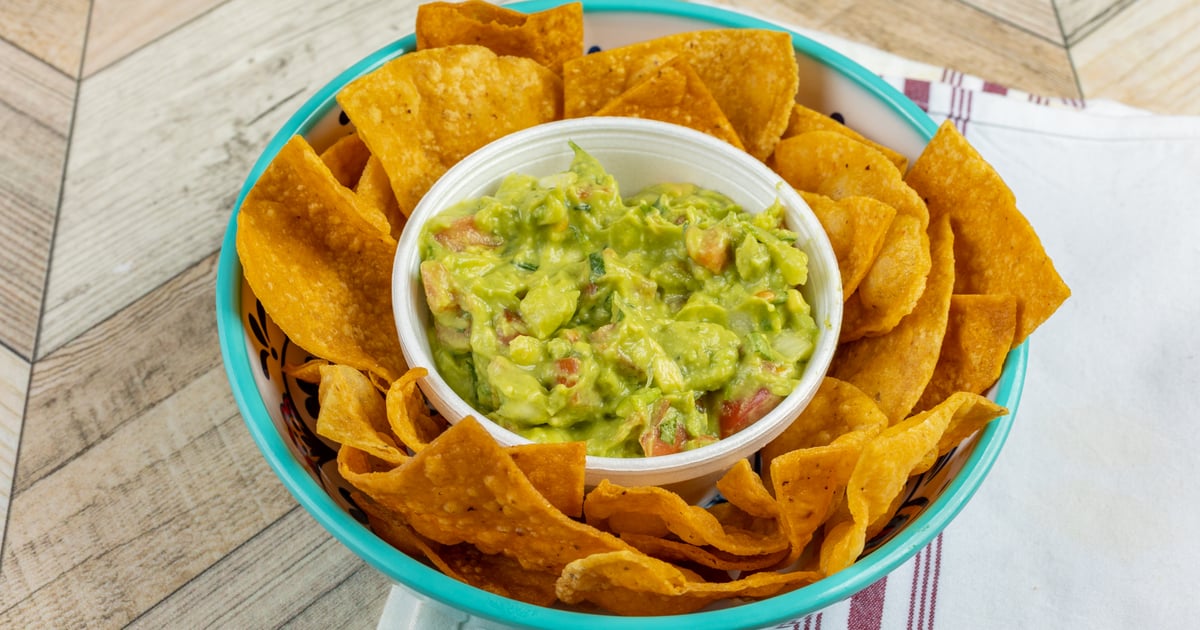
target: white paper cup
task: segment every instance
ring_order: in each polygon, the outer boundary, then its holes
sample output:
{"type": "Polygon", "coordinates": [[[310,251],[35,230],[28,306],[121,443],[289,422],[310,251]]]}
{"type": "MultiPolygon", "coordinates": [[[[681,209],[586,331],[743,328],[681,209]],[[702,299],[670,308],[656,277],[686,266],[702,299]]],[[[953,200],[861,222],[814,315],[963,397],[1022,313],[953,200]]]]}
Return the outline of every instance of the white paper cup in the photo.
{"type": "Polygon", "coordinates": [[[604,479],[623,486],[654,485],[666,487],[693,501],[701,500],[736,461],[750,456],[783,431],[810,401],[827,370],[836,347],[842,316],[842,288],[836,259],[821,224],[799,195],[763,163],[725,142],[681,126],[635,118],[589,117],[548,123],[508,135],[474,152],[443,175],[417,205],[399,242],[393,269],[393,309],[403,353],[410,367],[425,367],[430,374],[418,383],[432,404],[452,423],[468,415],[478,418],[500,445],[524,444],[530,441],[495,424],[460,398],[437,373],[426,331],[430,317],[420,279],[418,242],[424,222],[457,202],[492,194],[505,176],[518,172],[538,177],[568,171],[574,154],[568,143],[572,141],[599,161],[615,178],[623,194],[632,194],[649,185],[673,182],[690,183],[725,194],[749,212],[758,212],[778,200],[785,206],[787,227],[798,234],[797,246],[808,254],[809,274],[801,292],[812,308],[818,331],[814,351],[795,390],[772,411],[742,431],[704,447],[668,455],[637,458],[587,457],[586,483],[592,487],[604,479]]]}

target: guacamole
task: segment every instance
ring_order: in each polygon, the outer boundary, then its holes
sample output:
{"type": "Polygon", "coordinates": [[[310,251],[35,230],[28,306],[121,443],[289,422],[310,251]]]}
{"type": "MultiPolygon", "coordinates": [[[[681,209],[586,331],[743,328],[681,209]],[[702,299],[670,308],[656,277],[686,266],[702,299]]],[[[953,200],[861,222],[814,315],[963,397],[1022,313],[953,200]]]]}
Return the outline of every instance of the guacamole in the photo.
{"type": "Polygon", "coordinates": [[[613,179],[592,156],[572,144],[575,156],[569,171],[541,178],[518,174],[507,176],[493,195],[456,204],[429,221],[420,236],[420,274],[431,315],[429,337],[437,369],[459,396],[499,424],[536,442],[587,441],[589,454],[616,458],[661,455],[703,446],[739,431],[769,412],[794,388],[813,349],[817,331],[809,306],[796,288],[807,280],[807,254],[794,246],[796,235],[783,227],[783,208],[777,203],[752,216],[721,194],[689,184],[657,184],[623,200],[613,179]]]}

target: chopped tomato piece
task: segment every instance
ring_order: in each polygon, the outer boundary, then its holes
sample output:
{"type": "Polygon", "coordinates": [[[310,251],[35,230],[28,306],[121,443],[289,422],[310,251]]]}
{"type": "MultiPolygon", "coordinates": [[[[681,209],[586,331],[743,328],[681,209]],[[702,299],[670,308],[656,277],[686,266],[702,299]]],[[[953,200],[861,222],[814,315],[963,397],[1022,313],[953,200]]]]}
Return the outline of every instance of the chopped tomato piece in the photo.
{"type": "Polygon", "coordinates": [[[556,374],[556,382],[569,388],[575,386],[579,380],[579,372],[581,365],[580,359],[575,357],[567,357],[556,360],[555,364],[556,374]]]}
{"type": "Polygon", "coordinates": [[[683,422],[674,423],[672,432],[671,426],[664,427],[663,422],[671,409],[670,404],[667,400],[660,400],[655,407],[650,421],[640,437],[639,441],[646,456],[652,456],[665,455],[680,452],[687,438],[687,434],[683,422]]]}
{"type": "Polygon", "coordinates": [[[749,396],[739,400],[722,402],[719,420],[722,439],[728,437],[745,428],[764,416],[780,403],[782,398],[772,393],[764,387],[759,389],[749,396]]]}
{"type": "Polygon", "coordinates": [[[714,273],[720,273],[729,261],[732,238],[728,231],[719,227],[704,229],[690,226],[685,235],[685,244],[688,255],[694,261],[714,273]]]}
{"type": "Polygon", "coordinates": [[[482,247],[493,248],[504,243],[499,236],[483,232],[476,223],[474,216],[467,216],[456,220],[435,235],[434,239],[452,251],[462,251],[470,247],[482,247]]]}

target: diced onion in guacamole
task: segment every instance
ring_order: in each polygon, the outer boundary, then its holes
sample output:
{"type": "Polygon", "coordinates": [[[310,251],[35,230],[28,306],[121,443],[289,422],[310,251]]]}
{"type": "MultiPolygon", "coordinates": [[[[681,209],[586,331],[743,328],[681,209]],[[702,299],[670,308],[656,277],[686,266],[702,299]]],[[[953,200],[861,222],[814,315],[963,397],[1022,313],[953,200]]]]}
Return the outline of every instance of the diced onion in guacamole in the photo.
{"type": "Polygon", "coordinates": [[[540,179],[517,173],[506,178],[493,195],[456,204],[429,221],[421,234],[421,277],[431,315],[429,334],[437,369],[459,395],[498,424],[537,442],[587,441],[589,455],[627,457],[662,455],[703,446],[739,431],[765,415],[794,388],[813,349],[817,330],[808,305],[797,289],[807,280],[807,257],[784,226],[782,207],[776,203],[753,216],[719,193],[688,184],[659,184],[622,200],[615,180],[588,154],[572,144],[576,155],[569,171],[540,179]]]}

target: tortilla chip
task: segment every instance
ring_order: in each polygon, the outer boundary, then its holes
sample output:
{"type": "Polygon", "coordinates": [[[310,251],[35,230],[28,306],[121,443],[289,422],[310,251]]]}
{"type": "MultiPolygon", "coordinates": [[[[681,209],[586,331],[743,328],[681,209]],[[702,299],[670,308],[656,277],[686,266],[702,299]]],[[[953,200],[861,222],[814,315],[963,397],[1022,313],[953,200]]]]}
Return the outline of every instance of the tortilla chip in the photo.
{"type": "Polygon", "coordinates": [[[830,377],[826,377],[809,403],[789,426],[777,437],[761,449],[763,475],[765,483],[775,486],[776,482],[771,478],[772,462],[776,458],[793,451],[829,445],[841,436],[858,431],[863,431],[872,437],[890,424],[889,420],[874,401],[853,384],[830,377]]]}
{"type": "Polygon", "coordinates": [[[694,579],[678,567],[646,555],[627,551],[619,551],[590,556],[569,564],[556,584],[556,592],[562,601],[572,604],[590,601],[618,614],[644,616],[682,614],[696,611],[717,600],[737,597],[759,599],[776,595],[811,583],[821,576],[810,572],[794,572],[790,573],[760,572],[727,582],[707,582],[694,579]]]}
{"type": "Polygon", "coordinates": [[[968,393],[960,393],[952,396],[937,407],[913,416],[885,430],[866,445],[847,485],[846,503],[850,520],[832,520],[827,525],[826,537],[822,545],[820,562],[822,574],[829,575],[851,565],[863,551],[868,530],[884,522],[896,511],[893,506],[911,474],[924,460],[929,451],[938,447],[943,440],[952,439],[959,433],[950,429],[952,425],[977,426],[981,418],[996,418],[1006,411],[986,398],[968,393]]]}
{"type": "Polygon", "coordinates": [[[563,68],[565,117],[579,117],[593,114],[624,92],[655,72],[657,68],[682,54],[687,54],[690,63],[709,90],[750,154],[763,161],[769,156],[786,127],[798,85],[798,70],[790,35],[781,31],[746,29],[713,29],[676,34],[588,55],[567,62],[563,68]]]}
{"type": "Polygon", "coordinates": [[[788,566],[802,555],[814,536],[842,498],[850,476],[866,442],[874,436],[874,432],[855,432],[836,440],[832,444],[794,450],[772,458],[770,465],[772,482],[782,516],[781,523],[791,543],[791,550],[783,565],[788,566]]]}
{"type": "Polygon", "coordinates": [[[668,562],[693,564],[724,571],[754,571],[764,569],[778,564],[784,560],[788,554],[788,549],[755,556],[739,556],[715,548],[698,546],[670,539],[623,532],[619,538],[643,553],[668,562]]]}
{"type": "Polygon", "coordinates": [[[899,216],[911,216],[919,220],[922,231],[926,230],[929,223],[929,212],[920,196],[905,183],[903,175],[885,155],[872,147],[840,133],[829,131],[810,131],[779,141],[772,160],[776,171],[791,185],[798,190],[817,193],[837,200],[851,196],[867,196],[892,206],[899,216]]]}
{"type": "Polygon", "coordinates": [[[282,371],[287,374],[300,381],[311,383],[320,383],[320,368],[331,364],[323,359],[312,359],[300,364],[291,364],[282,366],[282,371]]]}
{"type": "Polygon", "coordinates": [[[688,61],[686,54],[681,54],[658,68],[641,82],[636,84],[595,112],[595,116],[623,116],[650,119],[682,125],[726,141],[741,149],[745,149],[736,132],[707,87],[688,61]]]}
{"type": "Polygon", "coordinates": [[[337,140],[320,154],[321,159],[326,165],[337,180],[346,188],[354,188],[357,183],[370,156],[370,152],[357,133],[351,133],[337,140]]]}
{"type": "Polygon", "coordinates": [[[354,190],[358,203],[360,214],[379,231],[390,236],[395,240],[399,239],[406,217],[400,210],[386,172],[378,158],[372,155],[366,163],[354,190]]]}
{"type": "MultiPolygon", "coordinates": [[[[774,552],[787,548],[788,540],[778,529],[766,535],[736,527],[726,527],[714,516],[704,509],[687,503],[677,495],[665,489],[651,486],[625,488],[604,480],[588,493],[584,502],[584,511],[587,522],[596,527],[618,534],[624,533],[620,524],[636,521],[661,521],[669,531],[683,541],[698,546],[710,546],[736,555],[751,556],[774,552]],[[622,515],[626,519],[620,522],[612,517],[622,515]]],[[[640,525],[634,532],[653,536],[657,531],[644,531],[640,525]]]]}
{"type": "Polygon", "coordinates": [[[238,216],[236,243],[245,278],[264,307],[289,338],[314,356],[369,372],[389,382],[407,370],[393,321],[391,302],[391,271],[395,242],[370,226],[356,211],[354,195],[338,182],[304,139],[298,136],[290,139],[270,163],[244,201],[238,216]]]}
{"type": "Polygon", "coordinates": [[[554,506],[569,517],[582,517],[585,486],[586,452],[586,442],[563,442],[559,443],[536,443],[512,446],[504,449],[537,490],[554,506]]]}
{"type": "Polygon", "coordinates": [[[583,18],[582,5],[578,2],[565,4],[542,11],[528,14],[477,0],[468,0],[464,2],[433,2],[420,5],[417,12],[415,32],[418,50],[464,44],[480,45],[488,48],[497,54],[529,58],[561,75],[564,61],[583,55],[583,18]]]}
{"type": "Polygon", "coordinates": [[[931,378],[937,363],[947,324],[950,299],[954,281],[954,238],[948,219],[943,218],[931,227],[932,267],[926,287],[916,307],[893,330],[882,336],[862,339],[840,346],[830,366],[829,373],[833,377],[851,382],[875,401],[893,424],[907,417],[931,378]]]}
{"type": "Polygon", "coordinates": [[[358,370],[347,366],[330,364],[320,367],[319,403],[320,409],[316,424],[316,434],[345,446],[351,446],[393,464],[407,462],[408,456],[397,444],[391,433],[383,398],[370,380],[358,370]]]}
{"type": "Polygon", "coordinates": [[[501,554],[484,554],[471,545],[463,544],[445,546],[424,538],[410,528],[399,514],[388,509],[359,493],[354,493],[353,497],[368,518],[369,525],[373,532],[388,543],[415,557],[423,556],[446,575],[476,587],[502,596],[537,605],[548,606],[556,602],[555,585],[558,574],[550,572],[524,569],[517,561],[501,554]]]}
{"type": "Polygon", "coordinates": [[[726,500],[751,516],[764,519],[775,519],[779,517],[779,509],[775,500],[765,486],[762,479],[754,471],[747,459],[741,459],[716,482],[717,489],[726,500]]]}
{"type": "Polygon", "coordinates": [[[802,197],[821,223],[829,239],[837,259],[843,287],[843,301],[847,300],[858,287],[871,268],[883,247],[888,232],[896,213],[894,208],[869,197],[859,196],[846,197],[837,201],[816,193],[800,192],[802,197]]]}
{"type": "Polygon", "coordinates": [[[337,455],[338,470],[343,479],[363,493],[372,498],[386,494],[397,482],[402,466],[378,458],[352,446],[343,444],[339,449],[337,455]]]}
{"type": "Polygon", "coordinates": [[[632,548],[611,535],[573,520],[554,507],[525,476],[514,462],[475,419],[468,417],[453,425],[406,464],[373,483],[374,491],[362,488],[382,505],[401,514],[414,530],[423,536],[444,545],[470,543],[486,554],[502,553],[516,560],[526,569],[559,571],[573,560],[593,554],[632,548]]]}
{"type": "Polygon", "coordinates": [[[947,328],[934,374],[914,409],[919,411],[933,407],[954,392],[962,391],[982,393],[997,381],[1001,373],[1015,333],[1016,321],[1016,299],[1006,295],[952,295],[950,304],[947,328]]]}
{"type": "Polygon", "coordinates": [[[449,167],[480,147],[507,134],[561,117],[561,81],[552,71],[530,59],[498,56],[482,46],[453,46],[406,53],[344,87],[336,98],[375,157],[379,158],[388,175],[400,210],[407,217],[427,190],[449,167]]]}
{"type": "Polygon", "coordinates": [[[943,123],[905,179],[926,200],[932,217],[950,216],[956,234],[955,245],[956,271],[955,293],[1012,295],[1017,298],[1017,327],[1011,347],[1019,345],[1070,296],[1070,290],[1059,275],[1032,227],[1017,207],[1014,195],[998,174],[959,133],[951,122],[943,123]]]}
{"type": "Polygon", "coordinates": [[[425,368],[413,368],[391,384],[386,394],[386,410],[388,423],[401,444],[415,452],[419,452],[446,429],[447,423],[440,417],[432,417],[426,402],[417,385],[418,381],[427,375],[425,368]]]}
{"type": "Polygon", "coordinates": [[[885,334],[893,329],[902,319],[913,311],[925,290],[931,264],[929,235],[921,229],[918,219],[905,215],[897,215],[889,226],[879,253],[856,289],[844,303],[843,318],[839,341],[843,343],[885,334]]]}
{"type": "Polygon", "coordinates": [[[903,173],[907,170],[908,161],[906,156],[884,145],[875,142],[862,135],[852,128],[828,116],[797,103],[793,107],[786,130],[782,136],[786,138],[811,131],[829,131],[841,134],[872,147],[881,153],[903,173]]]}

